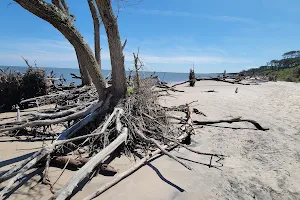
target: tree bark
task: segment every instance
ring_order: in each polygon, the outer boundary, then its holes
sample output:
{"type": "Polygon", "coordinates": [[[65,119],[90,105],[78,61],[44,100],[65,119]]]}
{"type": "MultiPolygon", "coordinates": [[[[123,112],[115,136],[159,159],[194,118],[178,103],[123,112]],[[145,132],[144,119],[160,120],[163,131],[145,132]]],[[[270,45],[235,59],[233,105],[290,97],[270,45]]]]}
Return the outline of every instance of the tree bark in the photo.
{"type": "Polygon", "coordinates": [[[24,0],[13,0],[25,9],[42,19],[53,25],[56,29],[60,31],[65,37],[73,46],[75,50],[81,54],[82,58],[84,58],[84,63],[87,68],[87,70],[90,75],[99,95],[99,99],[102,100],[106,97],[106,82],[99,69],[98,64],[94,56],[92,51],[89,46],[85,41],[82,36],[70,20],[70,15],[68,15],[57,7],[42,0],[30,0],[32,1],[24,0]]]}
{"type": "Polygon", "coordinates": [[[110,54],[111,63],[112,69],[112,87],[113,95],[116,97],[121,97],[125,95],[127,86],[126,79],[124,62],[124,58],[119,32],[117,21],[112,9],[111,2],[110,0],[96,0],[96,3],[104,25],[108,39],[110,54]]]}
{"type": "Polygon", "coordinates": [[[94,48],[96,61],[98,62],[99,68],[101,71],[101,56],[100,39],[100,26],[99,19],[96,8],[94,2],[94,0],[88,0],[89,7],[91,12],[93,21],[94,29],[94,48]]]}
{"type": "Polygon", "coordinates": [[[75,50],[78,62],[80,73],[81,75],[82,85],[85,85],[90,86],[92,82],[91,78],[87,70],[87,68],[84,64],[84,58],[82,58],[81,54],[77,51],[75,50]]]}

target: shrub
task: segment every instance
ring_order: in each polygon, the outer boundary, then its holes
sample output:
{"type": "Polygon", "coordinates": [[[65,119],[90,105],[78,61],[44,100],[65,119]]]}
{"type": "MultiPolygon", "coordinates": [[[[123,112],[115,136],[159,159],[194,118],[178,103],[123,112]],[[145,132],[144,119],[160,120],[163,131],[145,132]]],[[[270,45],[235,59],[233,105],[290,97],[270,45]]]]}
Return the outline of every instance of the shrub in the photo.
{"type": "Polygon", "coordinates": [[[46,84],[46,78],[45,71],[42,69],[38,68],[28,67],[28,68],[24,75],[23,76],[22,80],[21,89],[22,98],[26,99],[47,94],[49,89],[46,84]]]}
{"type": "Polygon", "coordinates": [[[0,111],[6,111],[11,110],[12,106],[19,104],[21,100],[47,94],[50,87],[46,83],[46,78],[44,69],[29,67],[24,74],[6,69],[7,70],[1,70],[0,75],[0,111]]]}

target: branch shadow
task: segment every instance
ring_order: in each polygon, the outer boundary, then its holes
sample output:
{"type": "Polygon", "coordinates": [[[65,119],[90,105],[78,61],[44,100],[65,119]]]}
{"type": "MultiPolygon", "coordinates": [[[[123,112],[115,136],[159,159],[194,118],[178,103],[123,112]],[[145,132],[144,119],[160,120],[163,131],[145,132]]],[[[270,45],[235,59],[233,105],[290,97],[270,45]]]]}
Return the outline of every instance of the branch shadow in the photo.
{"type": "MultiPolygon", "coordinates": [[[[42,173],[43,169],[44,168],[37,168],[37,169],[27,175],[26,175],[19,180],[20,181],[18,185],[16,186],[6,194],[3,200],[9,199],[10,196],[22,186],[28,182],[31,178],[38,174],[42,173]]],[[[3,189],[5,188],[1,188],[1,190],[3,189]]]]}
{"type": "Polygon", "coordinates": [[[35,142],[50,141],[54,139],[52,138],[29,138],[25,139],[12,139],[4,140],[0,140],[0,143],[11,142],[35,142]]]}
{"type": "Polygon", "coordinates": [[[222,165],[220,166],[211,165],[204,163],[203,163],[196,161],[188,159],[183,157],[177,156],[178,158],[183,160],[191,162],[202,165],[206,166],[210,168],[214,168],[223,171],[218,167],[222,167],[222,165]]]}
{"type": "Polygon", "coordinates": [[[0,168],[4,167],[11,164],[24,160],[30,157],[35,153],[37,152],[32,152],[30,153],[16,157],[11,159],[5,160],[0,162],[0,168]]]}
{"type": "MultiPolygon", "coordinates": [[[[150,163],[161,157],[162,156],[164,155],[161,154],[157,156],[148,161],[146,164],[147,165],[153,170],[154,170],[161,180],[178,190],[180,192],[184,192],[185,190],[179,186],[174,183],[173,183],[165,178],[159,170],[153,165],[150,163]]],[[[139,154],[137,154],[135,155],[141,159],[143,157],[139,154]]]]}

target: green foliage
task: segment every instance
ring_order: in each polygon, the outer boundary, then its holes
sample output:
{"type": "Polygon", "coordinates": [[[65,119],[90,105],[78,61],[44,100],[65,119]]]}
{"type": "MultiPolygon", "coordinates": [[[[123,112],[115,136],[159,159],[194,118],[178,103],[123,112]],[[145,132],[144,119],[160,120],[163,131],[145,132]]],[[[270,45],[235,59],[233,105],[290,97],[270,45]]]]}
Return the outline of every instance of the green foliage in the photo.
{"type": "Polygon", "coordinates": [[[23,93],[22,98],[26,98],[25,99],[33,97],[38,96],[44,95],[48,93],[48,89],[46,86],[46,78],[45,71],[41,69],[37,68],[29,67],[28,68],[25,74],[23,75],[21,87],[22,87],[22,91],[27,91],[23,93]]]}
{"type": "Polygon", "coordinates": [[[132,87],[127,87],[127,96],[131,96],[134,92],[134,88],[132,87]]]}
{"type": "Polygon", "coordinates": [[[258,68],[254,68],[244,71],[240,72],[248,76],[259,75],[264,75],[269,77],[273,77],[276,76],[277,80],[295,82],[300,82],[300,68],[299,70],[300,64],[300,51],[290,51],[283,54],[282,59],[278,60],[272,60],[265,65],[266,66],[261,66],[258,68]]]}

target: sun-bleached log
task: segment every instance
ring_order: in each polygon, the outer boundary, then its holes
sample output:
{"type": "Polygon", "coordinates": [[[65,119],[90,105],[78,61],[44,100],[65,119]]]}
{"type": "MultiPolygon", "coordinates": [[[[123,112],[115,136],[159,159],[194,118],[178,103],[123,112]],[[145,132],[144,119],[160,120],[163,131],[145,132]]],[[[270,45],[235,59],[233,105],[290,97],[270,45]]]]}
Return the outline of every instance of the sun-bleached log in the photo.
{"type": "Polygon", "coordinates": [[[90,159],[84,166],[77,171],[63,188],[56,193],[52,198],[58,200],[62,200],[66,199],[71,195],[73,191],[81,181],[85,178],[90,175],[95,168],[96,167],[104,161],[104,159],[114,151],[123,143],[127,140],[128,133],[128,129],[127,128],[123,128],[121,134],[111,143],[105,148],[97,154],[90,159]]]}
{"type": "MultiPolygon", "coordinates": [[[[53,144],[50,149],[52,149],[52,150],[48,152],[51,153],[55,148],[55,147],[68,143],[91,137],[97,136],[103,133],[103,131],[99,133],[95,133],[87,135],[81,136],[67,140],[65,139],[69,137],[70,137],[78,130],[97,117],[102,112],[106,112],[107,108],[108,110],[110,95],[100,109],[98,109],[92,113],[82,121],[80,121],[75,124],[61,133],[53,144]]],[[[12,168],[0,177],[0,183],[5,181],[13,177],[28,164],[28,163],[36,158],[44,152],[45,152],[45,148],[44,148],[39,151],[35,153],[20,164],[12,168]]],[[[36,163],[41,160],[39,158],[36,163]]]]}
{"type": "MultiPolygon", "coordinates": [[[[156,151],[150,153],[146,156],[137,162],[136,164],[126,171],[117,175],[114,179],[109,182],[105,184],[101,187],[95,192],[86,197],[84,200],[90,200],[95,198],[100,195],[104,192],[118,183],[136,171],[140,168],[151,159],[155,156],[161,153],[162,151],[161,149],[157,149],[156,151]]],[[[165,151],[168,146],[166,145],[162,147],[165,151]]]]}
{"type": "Polygon", "coordinates": [[[0,133],[2,132],[18,130],[23,129],[27,127],[42,126],[52,125],[80,118],[85,116],[93,112],[100,107],[101,107],[102,103],[103,102],[98,102],[94,104],[83,110],[76,113],[71,114],[71,115],[51,120],[38,120],[29,122],[11,127],[4,128],[0,129],[0,133]]]}
{"type": "MultiPolygon", "coordinates": [[[[143,158],[136,163],[136,164],[126,171],[117,175],[116,177],[109,182],[105,184],[101,187],[95,192],[86,197],[84,200],[90,200],[95,198],[100,195],[107,190],[115,185],[121,181],[125,178],[129,176],[133,173],[139,169],[144,165],[150,160],[163,151],[160,149],[158,149],[148,154],[143,158]]],[[[176,139],[179,143],[190,135],[186,133],[184,133],[176,139]]],[[[169,147],[166,145],[162,146],[163,149],[165,150],[169,147]]],[[[176,144],[171,147],[173,148],[179,145],[177,144],[176,144]]]]}

